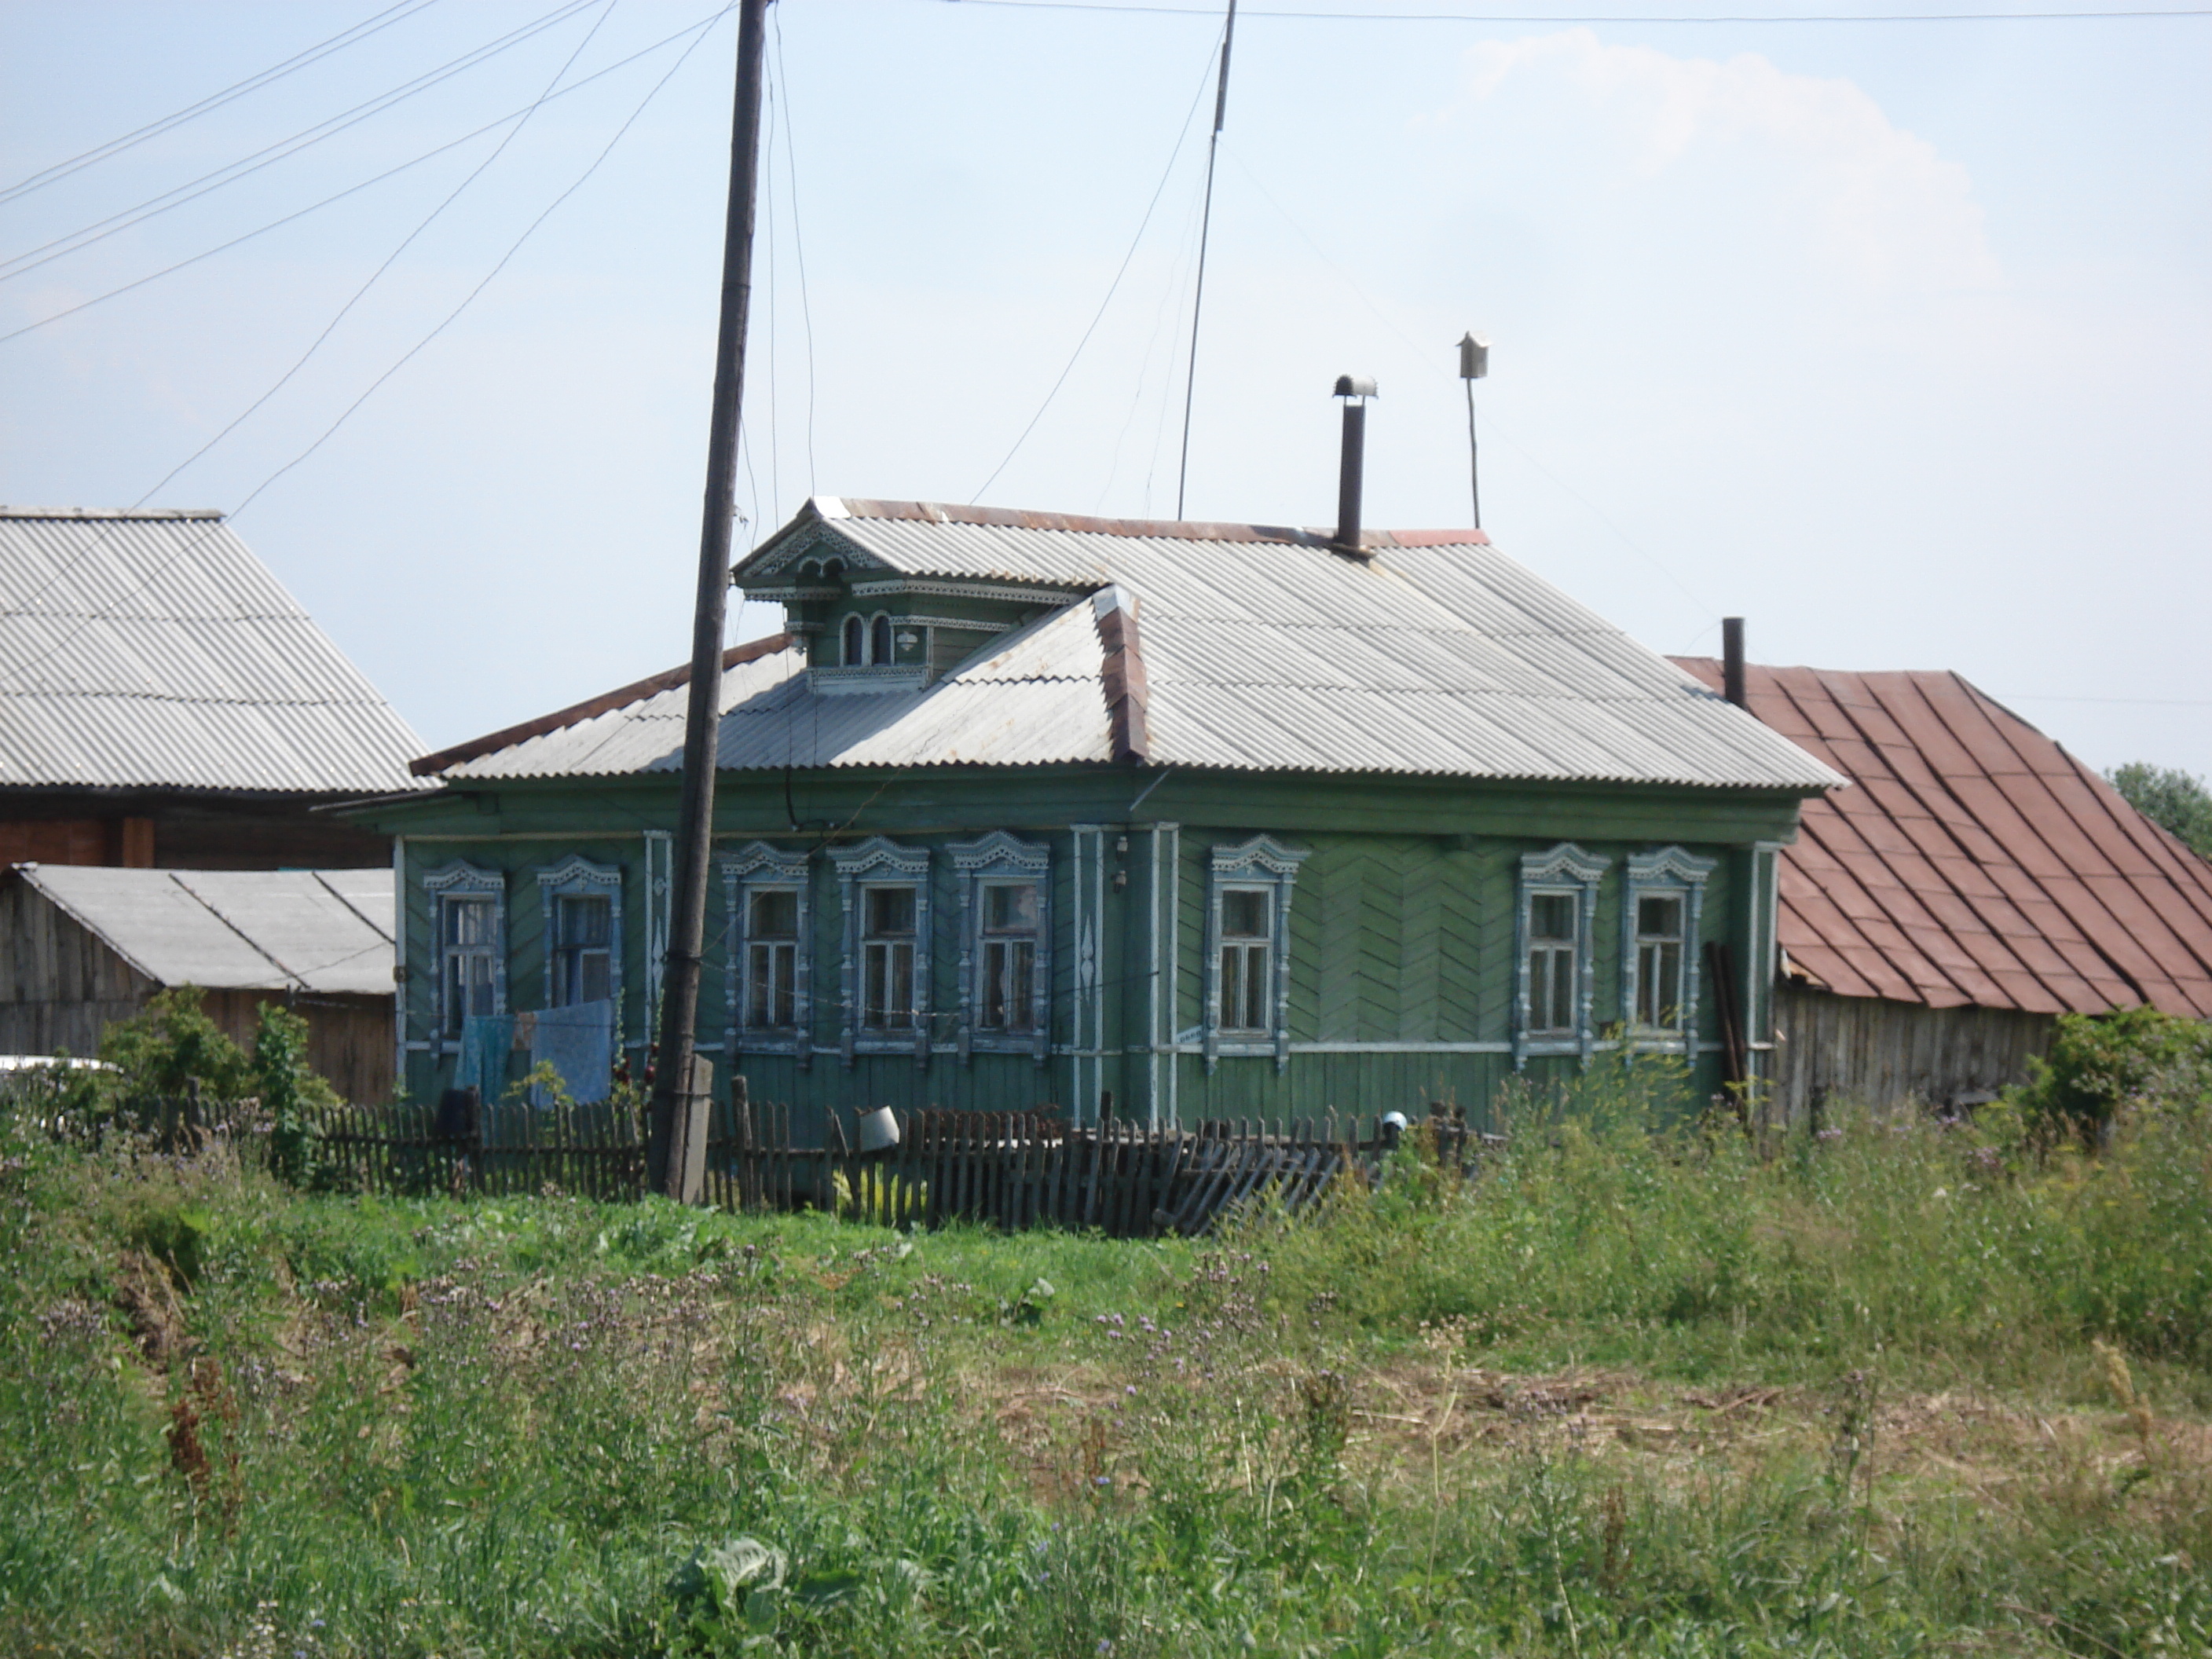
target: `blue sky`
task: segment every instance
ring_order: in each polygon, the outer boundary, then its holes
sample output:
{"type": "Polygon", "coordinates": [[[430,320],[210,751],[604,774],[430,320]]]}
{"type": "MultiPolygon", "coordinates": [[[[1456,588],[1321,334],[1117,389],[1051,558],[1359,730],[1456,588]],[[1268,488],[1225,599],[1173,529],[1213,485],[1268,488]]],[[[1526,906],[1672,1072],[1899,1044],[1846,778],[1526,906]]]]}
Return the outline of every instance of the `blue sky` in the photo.
{"type": "MultiPolygon", "coordinates": [[[[1843,668],[1956,668],[2100,767],[2141,757],[2212,774],[2212,20],[1721,24],[1331,21],[1242,16],[1215,206],[1191,446],[1191,516],[1322,523],[1334,515],[1336,374],[1372,373],[1368,522],[1424,527],[1466,522],[1466,428],[1452,343],[1470,326],[1495,342],[1481,399],[1484,521],[1504,549],[1662,651],[1717,650],[1720,614],[1747,614],[1754,659],[1843,668]]],[[[541,106],[258,411],[153,497],[155,505],[237,507],[459,306],[635,114],[628,131],[453,321],[240,517],[237,527],[434,745],[535,714],[681,659],[698,530],[735,30],[725,15],[659,88],[691,35],[541,106]]],[[[821,494],[971,500],[1069,511],[1170,516],[1217,17],[900,0],[781,0],[740,539],[821,494]],[[1097,328],[1026,441],[1014,447],[1095,316],[1097,328]]],[[[0,501],[131,503],[270,390],[400,243],[501,142],[502,127],[216,257],[0,343],[0,501]]],[[[246,179],[0,281],[3,335],[356,185],[708,17],[719,0],[592,0],[514,47],[246,179]]],[[[24,178],[315,45],[380,6],[0,4],[0,186],[24,178]]],[[[554,0],[436,0],[350,47],[156,138],[0,204],[0,258],[23,253],[271,144],[554,11],[554,0]]],[[[1332,11],[1474,12],[1468,2],[1329,0],[1332,11]]]]}

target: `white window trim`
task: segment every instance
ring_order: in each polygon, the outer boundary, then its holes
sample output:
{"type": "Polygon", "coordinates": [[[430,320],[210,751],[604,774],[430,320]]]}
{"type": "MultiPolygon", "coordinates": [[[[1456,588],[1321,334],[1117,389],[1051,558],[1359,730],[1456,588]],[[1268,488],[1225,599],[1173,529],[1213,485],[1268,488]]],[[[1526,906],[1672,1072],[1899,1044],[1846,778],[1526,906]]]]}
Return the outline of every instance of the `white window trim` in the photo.
{"type": "Polygon", "coordinates": [[[839,630],[839,651],[838,665],[844,668],[861,667],[866,665],[869,628],[869,618],[856,613],[848,614],[839,630]],[[854,624],[859,626],[860,648],[857,653],[851,649],[854,624]]]}
{"type": "Polygon", "coordinates": [[[617,1045],[623,1024],[623,968],[625,945],[622,901],[622,872],[618,866],[599,865],[573,854],[558,865],[537,873],[544,920],[544,1004],[552,1007],[558,902],[562,896],[605,896],[610,900],[609,994],[615,1008],[617,1045]]]}
{"type": "Polygon", "coordinates": [[[1030,1053],[1038,1066],[1047,1064],[1050,1053],[1052,944],[1050,852],[1045,845],[1024,842],[1004,831],[994,831],[975,842],[953,844],[948,849],[958,882],[961,908],[959,980],[961,993],[957,1048],[964,1065],[975,1052],[1030,1053]],[[1032,994],[1032,1031],[1029,1034],[988,1031],[981,1026],[984,886],[997,881],[1034,882],[1038,890],[1037,934],[1032,994]]]}
{"type": "Polygon", "coordinates": [[[1677,845],[1648,854],[1632,854],[1626,861],[1622,924],[1622,999],[1624,1039],[1635,1048],[1656,1052],[1687,1054],[1697,1036],[1702,951],[1700,920],[1704,890],[1717,860],[1690,854],[1677,845]],[[1638,913],[1641,896],[1674,895],[1683,898],[1682,983],[1676,1024],[1671,1027],[1646,1027],[1637,1024],[1639,964],[1638,913]]]}
{"type": "Polygon", "coordinates": [[[1222,1056],[1273,1056],[1279,1073],[1287,1068],[1290,1049],[1288,1026],[1290,907],[1298,869],[1309,853],[1289,849],[1263,833],[1234,847],[1217,848],[1211,854],[1206,922],[1204,1056],[1210,1074],[1222,1056]],[[1221,1027],[1220,960],[1223,891],[1228,889],[1267,889],[1272,894],[1271,1026],[1266,1036],[1256,1041],[1248,1036],[1225,1036],[1221,1027]]]}
{"type": "Polygon", "coordinates": [[[423,875],[422,882],[431,912],[432,1040],[435,1054],[459,1053],[459,1041],[447,1034],[444,1005],[446,948],[442,910],[445,899],[489,897],[493,904],[493,1012],[495,1016],[507,1012],[506,948],[506,878],[501,872],[485,870],[462,860],[454,860],[423,875]]]}
{"type": "Polygon", "coordinates": [[[829,856],[838,874],[842,922],[841,1048],[845,1066],[850,1067],[858,1054],[893,1054],[911,1051],[918,1070],[927,1066],[930,1052],[930,998],[933,963],[928,848],[903,847],[878,836],[855,848],[831,850],[829,856]],[[867,1035],[860,1029],[861,919],[858,898],[862,887],[908,885],[915,891],[915,958],[914,974],[914,1030],[909,1037],[867,1035]]]}
{"type": "Polygon", "coordinates": [[[1524,854],[1521,859],[1515,930],[1514,1062],[1517,1071],[1531,1056],[1575,1055],[1586,1063],[1595,1052],[1595,923],[1601,880],[1612,860],[1587,854],[1573,843],[1562,843],[1547,851],[1524,854]],[[1533,990],[1528,969],[1533,901],[1539,894],[1571,896],[1577,901],[1577,1019],[1574,1030],[1565,1036],[1533,1036],[1529,1031],[1533,990]]]}
{"type": "Polygon", "coordinates": [[[804,1070],[811,1061],[811,970],[812,956],[811,896],[808,856],[803,852],[784,852],[757,841],[721,860],[726,915],[726,1011],[731,1057],[742,1052],[793,1054],[804,1070]],[[744,1011],[750,1006],[750,964],[746,933],[750,893],[757,890],[792,890],[798,894],[797,935],[793,981],[794,1025],[789,1029],[744,1025],[744,1011]]]}

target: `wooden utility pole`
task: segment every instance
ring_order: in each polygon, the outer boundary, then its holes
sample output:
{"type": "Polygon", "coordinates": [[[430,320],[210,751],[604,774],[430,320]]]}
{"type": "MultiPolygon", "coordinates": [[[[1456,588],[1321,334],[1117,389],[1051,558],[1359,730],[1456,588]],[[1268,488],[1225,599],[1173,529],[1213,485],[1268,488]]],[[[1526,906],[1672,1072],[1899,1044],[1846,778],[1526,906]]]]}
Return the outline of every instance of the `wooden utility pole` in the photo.
{"type": "Polygon", "coordinates": [[[675,837],[669,933],[648,1152],[650,1188],[684,1202],[697,1200],[708,1099],[708,1074],[694,1052],[714,799],[722,660],[735,504],[734,488],[742,401],[756,205],[766,0],[742,0],[724,263],[678,832],[675,837]]]}

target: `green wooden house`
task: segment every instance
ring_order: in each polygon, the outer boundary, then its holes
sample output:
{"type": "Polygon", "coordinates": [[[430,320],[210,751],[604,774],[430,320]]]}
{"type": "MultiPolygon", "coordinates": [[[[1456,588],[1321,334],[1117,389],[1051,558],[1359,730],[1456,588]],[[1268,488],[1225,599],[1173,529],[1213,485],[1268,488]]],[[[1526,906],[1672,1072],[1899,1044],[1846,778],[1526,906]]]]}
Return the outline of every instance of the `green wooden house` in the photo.
{"type": "MultiPolygon", "coordinates": [[[[1461,1103],[1480,1113],[1506,1076],[1571,1071],[1613,1042],[1686,1055],[1717,1087],[1729,998],[1737,1051],[1762,1064],[1774,977],[1777,850],[1794,837],[1800,801],[1841,781],[1803,750],[1496,551],[1479,532],[1366,532],[1350,553],[1325,534],[1266,526],[1121,521],[915,503],[815,499],[733,570],[745,595],[787,607],[787,632],[728,653],[701,1049],[805,1118],[830,1105],[1033,1109],[1168,1122],[1461,1103]]],[[[466,1015],[611,998],[622,1048],[641,1059],[655,1008],[678,787],[685,675],[680,670],[416,762],[441,787],[363,809],[398,841],[400,1069],[416,1098],[452,1080],[466,1015]]]]}

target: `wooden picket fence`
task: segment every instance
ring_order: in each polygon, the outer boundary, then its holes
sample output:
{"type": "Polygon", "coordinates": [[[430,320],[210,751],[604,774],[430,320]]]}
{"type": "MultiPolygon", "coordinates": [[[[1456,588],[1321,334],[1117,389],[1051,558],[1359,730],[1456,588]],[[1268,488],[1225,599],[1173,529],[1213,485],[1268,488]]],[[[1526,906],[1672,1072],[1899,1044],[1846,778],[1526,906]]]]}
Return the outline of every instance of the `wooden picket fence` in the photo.
{"type": "MultiPolygon", "coordinates": [[[[1224,1212],[1270,1198],[1292,1212],[1311,1203],[1337,1176],[1355,1167],[1373,1175],[1386,1146],[1382,1126],[1327,1119],[1276,1125],[1249,1120],[1204,1125],[1194,1130],[1155,1127],[1120,1121],[1072,1128],[1056,1114],[928,1110],[896,1114],[901,1134],[897,1146],[873,1155],[854,1152],[835,1119],[827,1146],[795,1146],[787,1109],[770,1104],[738,1110],[735,1135],[708,1148],[708,1201],[732,1210],[832,1208],[885,1224],[936,1226],[956,1221],[984,1223],[1010,1232],[1042,1224],[1097,1231],[1117,1238],[1202,1234],[1224,1212]]],[[[1461,1167],[1474,1144],[1463,1124],[1439,1119],[1438,1155],[1461,1167]]]]}
{"type": "Polygon", "coordinates": [[[319,1115],[314,1131],[319,1167],[327,1180],[365,1190],[414,1193],[535,1194],[547,1189],[608,1202],[636,1199],[644,1188],[646,1152],[635,1125],[590,1108],[565,1107],[503,1115],[500,1134],[488,1139],[479,1131],[441,1134],[436,1108],[405,1105],[379,1108],[338,1106],[319,1115]]]}
{"type": "MultiPolygon", "coordinates": [[[[877,1153],[858,1152],[841,1112],[830,1114],[826,1133],[803,1145],[787,1104],[716,1102],[707,1139],[704,1203],[736,1212],[817,1209],[899,1227],[974,1223],[1012,1231],[1050,1225],[1123,1237],[1200,1235],[1242,1207],[1270,1201],[1293,1213],[1310,1205],[1340,1176],[1377,1179],[1394,1139],[1379,1117],[1219,1121],[1189,1127],[1154,1127],[1120,1119],[1073,1127],[1056,1112],[1000,1113],[939,1109],[896,1112],[898,1143],[877,1153]]],[[[566,1194],[606,1202],[635,1200],[645,1191],[647,1152],[640,1124],[629,1115],[585,1106],[501,1112],[490,1137],[477,1117],[459,1125],[431,1106],[336,1106],[316,1114],[312,1127],[319,1177],[344,1188],[398,1194],[566,1194]]],[[[266,1133],[247,1103],[204,1103],[195,1097],[161,1105],[157,1133],[180,1150],[212,1134],[266,1133]]],[[[1437,1114],[1416,1132],[1441,1165],[1470,1170],[1485,1141],[1460,1120],[1437,1114]]]]}

